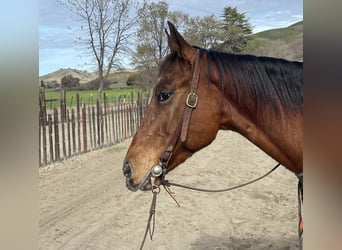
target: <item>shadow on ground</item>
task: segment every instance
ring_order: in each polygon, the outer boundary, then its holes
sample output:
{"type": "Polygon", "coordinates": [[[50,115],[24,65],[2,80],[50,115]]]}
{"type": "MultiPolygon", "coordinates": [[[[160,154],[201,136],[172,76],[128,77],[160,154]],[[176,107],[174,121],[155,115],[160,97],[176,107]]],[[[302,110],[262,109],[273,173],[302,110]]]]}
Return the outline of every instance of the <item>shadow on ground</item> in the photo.
{"type": "Polygon", "coordinates": [[[200,238],[193,243],[192,244],[191,250],[241,250],[249,249],[252,250],[263,250],[267,249],[274,250],[295,250],[299,249],[298,238],[295,237],[291,238],[269,239],[265,238],[255,238],[251,237],[247,238],[237,237],[233,236],[228,238],[202,234],[200,238]]]}

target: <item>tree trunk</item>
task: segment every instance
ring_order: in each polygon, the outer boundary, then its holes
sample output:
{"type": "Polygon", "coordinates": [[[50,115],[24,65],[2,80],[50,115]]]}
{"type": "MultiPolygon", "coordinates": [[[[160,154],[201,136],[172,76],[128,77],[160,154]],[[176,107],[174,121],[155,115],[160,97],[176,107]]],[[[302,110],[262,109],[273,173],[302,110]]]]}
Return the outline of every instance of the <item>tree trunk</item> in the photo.
{"type": "Polygon", "coordinates": [[[98,99],[100,104],[101,104],[102,92],[103,92],[104,84],[105,79],[104,79],[102,70],[100,70],[99,75],[99,85],[97,99],[98,99]]]}

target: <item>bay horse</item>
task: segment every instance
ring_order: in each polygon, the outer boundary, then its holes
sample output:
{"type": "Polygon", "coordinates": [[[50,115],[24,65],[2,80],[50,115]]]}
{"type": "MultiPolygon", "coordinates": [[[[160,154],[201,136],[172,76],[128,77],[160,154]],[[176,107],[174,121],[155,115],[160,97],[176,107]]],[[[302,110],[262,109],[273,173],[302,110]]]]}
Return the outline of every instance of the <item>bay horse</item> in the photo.
{"type": "Polygon", "coordinates": [[[300,221],[298,231],[301,241],[302,231],[301,203],[303,198],[303,81],[302,77],[303,63],[268,57],[261,57],[220,52],[191,46],[181,35],[172,23],[168,22],[169,32],[166,30],[170,52],[164,59],[159,69],[158,80],[151,100],[144,118],[129,147],[123,165],[123,173],[126,178],[126,186],[130,191],[147,190],[153,190],[161,185],[165,185],[163,181],[166,174],[183,162],[193,154],[211,143],[216,137],[218,130],[231,130],[239,133],[253,143],[270,156],[298,176],[299,217],[300,221]]]}
{"type": "MultiPolygon", "coordinates": [[[[158,81],[154,89],[154,93],[144,118],[129,147],[124,161],[123,168],[127,188],[132,191],[152,189],[151,176],[151,169],[157,165],[162,166],[163,176],[188,158],[195,152],[210,144],[214,140],[219,129],[236,131],[249,140],[282,165],[300,177],[303,171],[303,84],[302,75],[303,63],[268,57],[260,57],[249,55],[232,54],[194,47],[187,43],[172,23],[168,22],[170,34],[166,31],[170,52],[163,61],[159,70],[158,81]]],[[[162,177],[156,177],[153,185],[160,185],[162,177]]]]}

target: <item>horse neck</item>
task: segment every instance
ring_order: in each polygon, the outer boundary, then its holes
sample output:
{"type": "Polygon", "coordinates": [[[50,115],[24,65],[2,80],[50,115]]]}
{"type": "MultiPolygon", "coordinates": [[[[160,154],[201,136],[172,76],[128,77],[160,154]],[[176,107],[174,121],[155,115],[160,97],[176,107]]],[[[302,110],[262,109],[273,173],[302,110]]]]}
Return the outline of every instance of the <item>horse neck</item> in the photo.
{"type": "Polygon", "coordinates": [[[222,112],[221,129],[228,129],[239,133],[261,149],[274,159],[290,170],[296,173],[302,172],[302,151],[298,151],[294,150],[294,144],[302,143],[295,140],[297,139],[292,137],[291,133],[299,133],[298,138],[302,137],[301,122],[301,115],[292,115],[295,117],[288,117],[282,110],[277,114],[273,111],[271,107],[265,107],[262,114],[254,112],[253,107],[242,107],[238,105],[238,102],[231,98],[231,94],[226,92],[230,89],[225,87],[225,91],[221,91],[222,97],[222,112]],[[291,120],[291,125],[288,124],[288,120],[291,120]]]}
{"type": "MultiPolygon", "coordinates": [[[[279,79],[267,79],[266,62],[255,57],[215,53],[209,56],[208,53],[202,59],[208,70],[205,74],[208,80],[220,91],[222,103],[221,129],[229,129],[238,132],[260,148],[269,155],[286,167],[296,173],[302,172],[302,114],[299,107],[292,111],[284,110],[280,99],[277,99],[277,94],[265,93],[260,86],[252,85],[250,81],[262,83],[265,80],[275,81],[279,79]],[[252,97],[251,93],[258,92],[252,97]]],[[[293,74],[293,81],[300,81],[300,70],[290,63],[284,66],[282,61],[271,60],[272,63],[279,64],[279,68],[275,68],[279,75],[293,74]]],[[[264,84],[262,88],[273,87],[268,81],[268,87],[264,84]]],[[[299,103],[301,99],[297,98],[295,102],[299,103]]],[[[283,83],[288,80],[284,78],[283,83]]]]}

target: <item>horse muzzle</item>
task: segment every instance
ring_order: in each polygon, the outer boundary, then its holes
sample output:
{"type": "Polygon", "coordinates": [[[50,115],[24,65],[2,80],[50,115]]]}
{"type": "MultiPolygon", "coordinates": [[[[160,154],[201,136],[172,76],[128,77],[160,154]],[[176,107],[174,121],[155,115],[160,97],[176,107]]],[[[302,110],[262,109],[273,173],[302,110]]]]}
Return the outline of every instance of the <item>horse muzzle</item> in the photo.
{"type": "Polygon", "coordinates": [[[163,173],[163,169],[160,164],[153,166],[149,172],[147,172],[140,183],[134,183],[134,179],[132,178],[133,174],[133,170],[132,166],[129,161],[125,161],[122,169],[123,173],[123,174],[126,178],[126,185],[129,190],[135,192],[139,190],[144,191],[150,190],[159,186],[160,184],[160,178],[159,178],[163,173]]]}
{"type": "Polygon", "coordinates": [[[152,187],[157,187],[160,183],[160,181],[159,180],[155,180],[153,186],[150,179],[145,179],[143,182],[136,184],[135,185],[132,179],[127,179],[126,177],[126,187],[131,191],[135,192],[139,190],[143,191],[147,191],[152,190],[152,187]]]}

